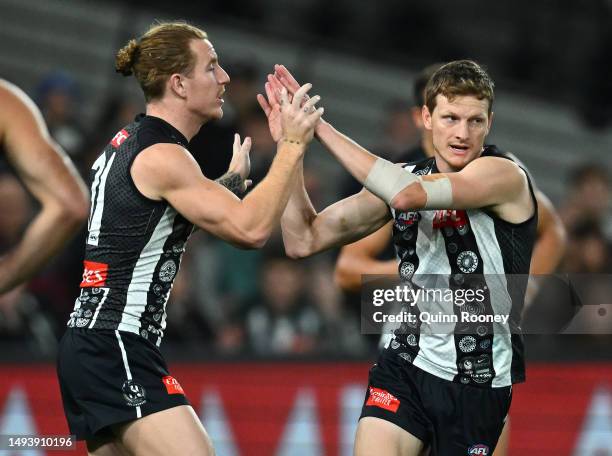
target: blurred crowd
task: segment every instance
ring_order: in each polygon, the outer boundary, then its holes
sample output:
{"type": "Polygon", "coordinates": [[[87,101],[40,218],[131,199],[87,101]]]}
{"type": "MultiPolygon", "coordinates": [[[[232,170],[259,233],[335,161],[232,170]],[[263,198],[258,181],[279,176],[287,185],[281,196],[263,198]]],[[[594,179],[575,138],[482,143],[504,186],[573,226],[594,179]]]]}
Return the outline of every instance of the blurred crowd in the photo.
{"type": "MultiPolygon", "coordinates": [[[[375,351],[375,340],[360,334],[360,305],[358,296],[344,294],[334,283],[334,265],[337,252],[327,252],[306,260],[292,260],[286,257],[279,231],[261,251],[240,251],[204,232],[196,231],[191,238],[170,298],[165,343],[186,343],[222,355],[260,355],[265,356],[336,355],[362,357],[375,351]]],[[[82,271],[85,232],[84,228],[67,249],[30,283],[0,297],[0,341],[14,341],[30,346],[43,353],[52,354],[76,299],[82,271]]],[[[600,163],[580,163],[568,173],[565,194],[557,206],[569,235],[567,253],[559,272],[601,274],[612,273],[610,249],[612,230],[609,171],[600,163]]],[[[255,102],[261,81],[255,65],[238,61],[227,68],[232,77],[231,88],[227,93],[224,118],[219,122],[206,124],[189,146],[207,177],[216,178],[223,174],[229,163],[233,133],[253,138],[251,177],[256,185],[266,173],[275,154],[276,146],[269,134],[266,117],[255,102]]],[[[141,99],[124,96],[108,99],[93,126],[81,124],[80,109],[85,97],[79,91],[76,81],[68,74],[54,73],[47,76],[32,95],[42,111],[52,136],[68,153],[87,181],[92,163],[110,138],[144,108],[141,99]]],[[[36,209],[31,199],[7,165],[3,163],[0,173],[0,254],[13,246],[36,209]]],[[[420,135],[413,123],[411,109],[413,101],[407,100],[390,100],[384,126],[385,138],[371,150],[392,160],[414,146],[420,135]]],[[[320,174],[307,165],[304,179],[315,207],[320,210],[324,201],[333,201],[359,188],[348,175],[332,194],[325,194],[320,174]]]]}

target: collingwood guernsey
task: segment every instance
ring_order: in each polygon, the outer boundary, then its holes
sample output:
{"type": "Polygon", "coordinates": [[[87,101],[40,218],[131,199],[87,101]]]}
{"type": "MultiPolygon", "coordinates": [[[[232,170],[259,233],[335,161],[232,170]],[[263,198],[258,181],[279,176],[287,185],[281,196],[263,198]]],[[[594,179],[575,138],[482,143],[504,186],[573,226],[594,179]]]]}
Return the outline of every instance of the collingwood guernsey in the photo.
{"type": "MultiPolygon", "coordinates": [[[[402,351],[401,356],[416,367],[446,380],[483,387],[505,387],[525,380],[523,344],[519,323],[537,225],[537,204],[534,213],[528,220],[517,224],[504,221],[486,208],[462,210],[425,210],[404,212],[392,210],[394,220],[393,239],[399,262],[399,278],[418,287],[432,286],[418,282],[422,280],[438,280],[437,287],[454,291],[471,289],[485,298],[477,302],[458,305],[452,301],[439,302],[432,308],[420,302],[408,309],[411,314],[432,316],[433,309],[451,323],[443,330],[427,331],[423,319],[406,319],[396,331],[386,347],[402,351]]],[[[418,175],[438,173],[434,157],[404,166],[406,170],[418,175]]],[[[494,146],[486,146],[482,156],[495,156],[512,159],[494,146]]],[[[535,205],[535,197],[529,180],[531,194],[535,205]]]]}
{"type": "Polygon", "coordinates": [[[180,215],[165,201],[154,201],[143,196],[135,186],[130,173],[131,164],[140,152],[156,143],[175,143],[187,148],[187,140],[176,128],[159,118],[140,114],[135,121],[117,133],[93,165],[91,175],[91,205],[86,243],[83,279],[80,285],[81,291],[68,324],[69,327],[126,331],[137,334],[159,346],[166,323],[165,308],[173,282],[178,271],[185,243],[193,230],[193,225],[180,215]]]}

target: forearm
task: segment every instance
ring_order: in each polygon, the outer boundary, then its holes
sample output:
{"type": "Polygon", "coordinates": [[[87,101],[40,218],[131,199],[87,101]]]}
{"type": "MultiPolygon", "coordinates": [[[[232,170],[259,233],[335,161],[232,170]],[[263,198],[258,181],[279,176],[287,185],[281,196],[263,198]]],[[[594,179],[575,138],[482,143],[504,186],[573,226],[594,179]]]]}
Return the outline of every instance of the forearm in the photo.
{"type": "Polygon", "coordinates": [[[241,197],[244,192],[244,181],[239,173],[229,171],[214,181],[225,187],[237,196],[241,197]]]}
{"type": "Polygon", "coordinates": [[[343,134],[339,132],[327,122],[321,121],[316,130],[316,135],[320,142],[322,143],[350,174],[362,184],[364,184],[367,177],[375,163],[378,157],[369,152],[358,144],[343,134]]]}
{"type": "Polygon", "coordinates": [[[294,182],[288,202],[281,218],[281,226],[284,245],[288,256],[293,257],[300,257],[307,256],[307,252],[311,251],[313,238],[312,227],[312,223],[316,217],[317,213],[312,204],[305,188],[303,172],[303,160],[298,165],[294,175],[294,182]]]}
{"type": "Polygon", "coordinates": [[[380,275],[398,275],[398,264],[396,260],[390,260],[382,261],[370,257],[358,255],[348,255],[340,253],[335,271],[335,281],[337,285],[346,291],[353,292],[358,292],[361,288],[362,283],[361,280],[363,274],[380,275]]]}
{"type": "Polygon", "coordinates": [[[267,175],[258,186],[242,200],[240,217],[246,229],[253,232],[258,238],[267,239],[279,222],[283,211],[287,205],[297,166],[301,162],[305,148],[303,144],[298,145],[282,142],[267,175]]]}
{"type": "Polygon", "coordinates": [[[78,229],[83,219],[79,215],[60,205],[48,205],[37,215],[28,227],[19,243],[0,260],[0,294],[27,280],[37,273],[48,260],[59,251],[78,229]]]}

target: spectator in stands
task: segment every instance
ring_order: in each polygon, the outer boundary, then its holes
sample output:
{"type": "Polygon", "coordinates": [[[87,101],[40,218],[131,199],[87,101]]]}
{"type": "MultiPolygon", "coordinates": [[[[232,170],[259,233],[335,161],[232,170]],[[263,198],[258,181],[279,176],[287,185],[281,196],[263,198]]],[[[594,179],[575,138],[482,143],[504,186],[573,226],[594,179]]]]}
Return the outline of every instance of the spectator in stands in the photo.
{"type": "Polygon", "coordinates": [[[591,221],[599,225],[608,239],[612,239],[612,234],[610,206],[610,179],[607,169],[600,164],[592,163],[578,165],[569,174],[569,188],[567,197],[560,211],[562,219],[569,231],[573,230],[586,220],[591,221]]]}
{"type": "Polygon", "coordinates": [[[287,258],[276,257],[267,259],[260,270],[261,276],[261,295],[255,299],[246,319],[246,326],[249,342],[249,348],[258,354],[269,355],[286,355],[311,353],[316,349],[317,338],[321,325],[320,317],[314,307],[307,302],[305,292],[307,273],[302,264],[297,263],[287,258]]]}
{"type": "Polygon", "coordinates": [[[85,137],[84,130],[78,120],[79,116],[78,109],[78,94],[77,83],[70,75],[60,72],[54,72],[45,77],[40,83],[37,89],[37,101],[52,137],[60,144],[73,159],[82,153],[82,149],[85,145],[85,137]]]}

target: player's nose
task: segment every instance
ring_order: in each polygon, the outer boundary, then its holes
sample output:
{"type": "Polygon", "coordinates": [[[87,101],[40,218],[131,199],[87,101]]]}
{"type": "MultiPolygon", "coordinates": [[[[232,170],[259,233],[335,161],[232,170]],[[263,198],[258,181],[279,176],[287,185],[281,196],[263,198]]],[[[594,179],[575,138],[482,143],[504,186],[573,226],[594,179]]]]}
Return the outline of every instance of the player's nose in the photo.
{"type": "Polygon", "coordinates": [[[218,83],[221,85],[225,85],[229,83],[230,82],[230,78],[227,72],[219,65],[217,68],[219,73],[217,76],[218,83]]]}
{"type": "Polygon", "coordinates": [[[455,132],[454,132],[457,139],[466,140],[469,138],[469,129],[468,122],[466,121],[462,121],[457,124],[455,128],[455,132]]]}

